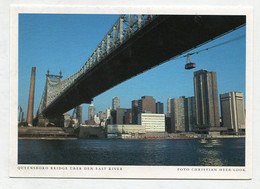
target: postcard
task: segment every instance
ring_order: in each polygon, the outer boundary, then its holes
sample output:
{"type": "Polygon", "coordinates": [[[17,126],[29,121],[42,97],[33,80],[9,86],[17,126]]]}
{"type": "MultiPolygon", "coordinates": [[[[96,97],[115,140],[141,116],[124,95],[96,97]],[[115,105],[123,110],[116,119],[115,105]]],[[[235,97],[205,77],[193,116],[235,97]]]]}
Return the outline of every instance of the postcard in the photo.
{"type": "Polygon", "coordinates": [[[252,174],[252,13],[252,9],[174,8],[130,8],[126,9],[78,6],[67,7],[63,6],[11,6],[11,79],[10,158],[10,177],[92,178],[180,179],[252,179],[252,174]]]}

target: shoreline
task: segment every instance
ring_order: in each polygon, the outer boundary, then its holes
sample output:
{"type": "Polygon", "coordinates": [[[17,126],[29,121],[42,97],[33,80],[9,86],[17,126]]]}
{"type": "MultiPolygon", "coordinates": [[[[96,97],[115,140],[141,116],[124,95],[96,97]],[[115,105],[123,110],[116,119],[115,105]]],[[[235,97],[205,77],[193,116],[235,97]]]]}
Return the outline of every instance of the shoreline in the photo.
{"type": "Polygon", "coordinates": [[[190,140],[199,139],[197,140],[204,139],[208,140],[215,139],[230,139],[235,138],[233,139],[241,138],[245,138],[245,136],[216,136],[212,137],[206,137],[208,138],[200,137],[175,137],[159,138],[161,137],[155,138],[130,138],[124,139],[120,138],[116,139],[102,138],[93,139],[89,138],[85,138],[69,137],[33,137],[18,137],[18,140],[80,140],[78,139],[83,140],[85,139],[90,140],[163,140],[161,139],[170,140],[190,140]]]}

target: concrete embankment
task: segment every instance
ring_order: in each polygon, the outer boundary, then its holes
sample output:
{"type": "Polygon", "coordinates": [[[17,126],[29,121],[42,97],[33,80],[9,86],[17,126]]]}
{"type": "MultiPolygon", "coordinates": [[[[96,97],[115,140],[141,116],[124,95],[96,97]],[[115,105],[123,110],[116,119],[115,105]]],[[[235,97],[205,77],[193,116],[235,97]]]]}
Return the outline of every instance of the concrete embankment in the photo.
{"type": "Polygon", "coordinates": [[[18,138],[21,139],[37,139],[56,140],[62,140],[73,139],[77,139],[77,136],[73,128],[69,128],[51,127],[19,127],[18,130],[18,138]]]}

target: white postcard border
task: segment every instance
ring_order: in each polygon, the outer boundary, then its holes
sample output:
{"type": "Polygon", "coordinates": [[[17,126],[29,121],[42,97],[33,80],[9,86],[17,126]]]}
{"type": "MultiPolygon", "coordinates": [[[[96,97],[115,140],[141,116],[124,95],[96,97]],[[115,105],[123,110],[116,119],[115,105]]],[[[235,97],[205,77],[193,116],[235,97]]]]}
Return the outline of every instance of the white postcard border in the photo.
{"type": "Polygon", "coordinates": [[[239,8],[227,7],[191,7],[193,8],[185,7],[131,7],[127,8],[123,7],[104,7],[100,6],[96,7],[78,6],[24,6],[20,5],[11,7],[11,18],[10,59],[10,143],[9,166],[9,177],[43,177],[66,178],[136,178],[173,179],[252,179],[252,114],[253,74],[253,13],[252,8],[248,7],[239,8]],[[18,13],[63,13],[72,14],[76,13],[81,14],[121,14],[126,13],[141,14],[179,14],[192,15],[196,14],[205,15],[246,15],[247,18],[246,23],[246,111],[246,163],[245,167],[241,167],[191,166],[109,166],[97,165],[93,166],[87,165],[18,165],[18,137],[17,118],[18,96],[18,13]]]}

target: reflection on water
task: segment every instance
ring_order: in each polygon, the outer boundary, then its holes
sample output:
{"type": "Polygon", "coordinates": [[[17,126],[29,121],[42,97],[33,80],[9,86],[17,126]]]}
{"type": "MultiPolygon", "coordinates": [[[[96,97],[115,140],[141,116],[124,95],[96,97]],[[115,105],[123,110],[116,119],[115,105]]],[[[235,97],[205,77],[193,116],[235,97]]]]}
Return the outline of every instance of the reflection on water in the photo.
{"type": "Polygon", "coordinates": [[[94,165],[185,165],[190,166],[194,165],[223,166],[241,166],[245,165],[245,139],[221,139],[207,140],[206,143],[200,143],[200,140],[196,139],[190,140],[171,140],[167,139],[157,140],[159,139],[151,140],[66,140],[62,141],[58,140],[19,140],[18,145],[18,160],[19,164],[61,164],[94,165]]]}
{"type": "Polygon", "coordinates": [[[221,158],[222,152],[213,147],[215,146],[219,146],[223,145],[222,142],[222,140],[218,139],[205,139],[204,143],[200,142],[203,148],[199,148],[198,150],[199,156],[200,157],[199,160],[198,165],[216,166],[220,166],[227,165],[227,161],[226,160],[221,158]]]}
{"type": "Polygon", "coordinates": [[[214,150],[204,149],[199,149],[198,152],[199,153],[202,155],[200,156],[198,164],[200,165],[215,166],[222,166],[226,164],[224,161],[226,160],[221,159],[220,154],[220,152],[216,150],[212,149],[214,150]]]}

